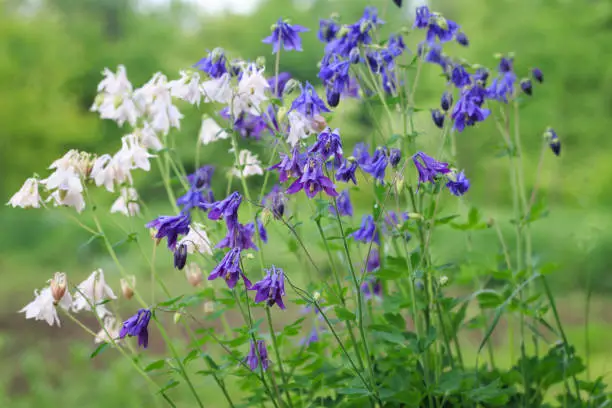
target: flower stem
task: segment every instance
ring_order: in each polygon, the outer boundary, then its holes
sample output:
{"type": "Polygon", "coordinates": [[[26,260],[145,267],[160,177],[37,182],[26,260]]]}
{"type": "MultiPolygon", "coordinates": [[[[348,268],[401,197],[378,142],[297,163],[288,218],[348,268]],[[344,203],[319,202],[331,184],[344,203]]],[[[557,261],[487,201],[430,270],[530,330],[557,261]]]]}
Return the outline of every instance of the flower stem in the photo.
{"type": "Polygon", "coordinates": [[[282,363],[279,346],[278,345],[275,331],[272,323],[272,319],[269,306],[266,309],[267,320],[273,345],[278,363],[281,376],[283,383],[286,396],[290,407],[293,407],[293,405],[289,391],[288,386],[288,380],[285,374],[282,363]]]}

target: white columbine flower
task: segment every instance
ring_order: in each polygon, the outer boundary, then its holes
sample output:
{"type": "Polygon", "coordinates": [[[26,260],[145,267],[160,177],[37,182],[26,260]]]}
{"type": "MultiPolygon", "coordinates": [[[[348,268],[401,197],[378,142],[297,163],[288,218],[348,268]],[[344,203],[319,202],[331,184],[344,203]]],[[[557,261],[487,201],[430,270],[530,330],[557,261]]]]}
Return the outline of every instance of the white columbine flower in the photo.
{"type": "Polygon", "coordinates": [[[108,154],[103,155],[98,157],[95,160],[90,173],[90,178],[94,180],[97,187],[103,185],[109,192],[114,192],[115,174],[112,161],[112,157],[108,154]]]}
{"type": "Polygon", "coordinates": [[[181,79],[170,81],[168,84],[172,96],[183,100],[193,105],[194,104],[199,105],[202,95],[200,87],[200,77],[198,72],[188,73],[184,71],[180,71],[181,79]]]}
{"type": "Polygon", "coordinates": [[[231,81],[231,77],[227,72],[220,77],[206,81],[201,84],[201,92],[204,97],[204,102],[208,103],[212,102],[216,102],[224,104],[228,104],[232,97],[232,90],[230,85],[231,81]]]}
{"type": "Polygon", "coordinates": [[[134,92],[134,97],[138,105],[141,109],[146,111],[152,128],[157,132],[167,134],[171,127],[180,129],[180,120],[183,116],[175,105],[173,105],[169,87],[166,76],[158,72],[154,75],[150,81],[134,92]]]}
{"type": "Polygon", "coordinates": [[[223,139],[227,139],[229,137],[228,133],[223,130],[217,123],[214,119],[204,116],[202,122],[199,134],[199,139],[202,144],[206,145],[215,141],[223,139]]]}
{"type": "Polygon", "coordinates": [[[116,155],[116,159],[120,163],[119,167],[123,166],[132,169],[140,168],[145,171],[149,171],[151,167],[150,165],[149,158],[156,156],[150,154],[145,147],[140,144],[137,135],[133,134],[128,134],[122,138],[122,147],[116,155]]]}
{"type": "Polygon", "coordinates": [[[231,112],[234,116],[238,116],[243,112],[259,115],[261,111],[260,104],[268,99],[265,92],[269,85],[263,74],[264,69],[258,69],[253,63],[245,69],[239,82],[236,93],[232,98],[232,107],[231,112]]]}
{"type": "Polygon", "coordinates": [[[109,315],[105,317],[104,316],[103,321],[104,326],[97,334],[95,340],[94,340],[96,344],[104,342],[108,343],[112,343],[113,341],[118,342],[120,331],[122,326],[113,315],[109,315]]]}
{"type": "Polygon", "coordinates": [[[288,115],[289,125],[290,123],[289,135],[287,139],[288,143],[293,147],[302,139],[308,138],[312,134],[315,132],[312,125],[311,121],[300,113],[296,111],[291,111],[288,115]]]}
{"type": "Polygon", "coordinates": [[[96,112],[100,113],[101,118],[116,121],[121,127],[126,120],[131,126],[135,125],[142,112],[136,105],[132,96],[132,85],[127,77],[125,66],[119,65],[116,75],[106,67],[103,73],[105,77],[98,85],[98,94],[90,110],[96,112]]]}
{"type": "Polygon", "coordinates": [[[128,79],[126,71],[125,66],[119,64],[116,74],[111,71],[106,67],[103,72],[104,78],[98,85],[97,92],[105,92],[112,95],[130,93],[132,90],[132,85],[128,79]]]}
{"type": "Polygon", "coordinates": [[[62,205],[74,207],[80,213],[85,207],[85,201],[83,195],[83,186],[80,178],[73,168],[69,168],[65,169],[61,168],[57,168],[55,172],[46,179],[39,182],[45,186],[48,191],[54,190],[47,199],[47,201],[53,201],[55,205],[62,205]]]}
{"type": "Polygon", "coordinates": [[[254,175],[263,175],[263,170],[261,164],[256,155],[248,150],[243,150],[239,152],[238,162],[231,172],[236,176],[241,178],[245,178],[254,175]]]}
{"type": "Polygon", "coordinates": [[[102,305],[98,305],[99,302],[106,299],[117,299],[111,288],[105,283],[104,273],[102,269],[97,270],[92,272],[88,278],[77,286],[77,290],[72,307],[74,311],[88,310],[92,310],[90,304],[96,306],[96,313],[101,317],[109,313],[107,309],[102,305]]]}
{"type": "Polygon", "coordinates": [[[143,147],[156,151],[162,150],[164,147],[162,143],[153,129],[149,123],[145,123],[143,129],[136,129],[134,132],[138,137],[143,147]]]}
{"type": "Polygon", "coordinates": [[[35,208],[39,208],[41,200],[39,193],[38,187],[39,181],[35,178],[28,178],[24,183],[18,192],[13,195],[7,204],[13,207],[17,207],[26,208],[30,207],[35,208]]]}
{"type": "Polygon", "coordinates": [[[138,197],[137,191],[131,187],[125,187],[120,190],[120,195],[111,207],[110,212],[113,213],[119,212],[127,216],[134,216],[140,213],[140,207],[137,201],[138,197]]]}
{"type": "MultiPolygon", "coordinates": [[[[39,292],[34,290],[35,299],[19,311],[21,313],[25,313],[26,319],[45,320],[51,327],[55,324],[60,325],[60,321],[56,309],[56,305],[50,287],[46,287],[39,292]]],[[[62,299],[58,302],[59,306],[67,310],[71,307],[72,299],[70,292],[66,291],[62,299]]]]}
{"type": "Polygon", "coordinates": [[[187,235],[179,241],[179,245],[181,244],[185,244],[187,248],[188,253],[192,253],[196,252],[204,254],[212,255],[211,243],[207,234],[203,226],[197,222],[193,222],[187,235]]]}

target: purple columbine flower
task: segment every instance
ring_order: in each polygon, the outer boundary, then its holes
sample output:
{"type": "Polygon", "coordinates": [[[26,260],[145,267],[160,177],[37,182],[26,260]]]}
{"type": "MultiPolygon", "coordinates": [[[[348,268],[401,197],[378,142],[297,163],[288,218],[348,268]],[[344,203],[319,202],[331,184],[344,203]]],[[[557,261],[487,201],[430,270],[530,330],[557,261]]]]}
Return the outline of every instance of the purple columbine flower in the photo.
{"type": "Polygon", "coordinates": [[[396,148],[392,148],[391,150],[390,148],[389,159],[389,163],[393,166],[391,167],[396,168],[401,160],[401,152],[400,150],[396,148]]]}
{"type": "MultiPolygon", "coordinates": [[[[340,216],[353,216],[353,209],[352,204],[350,198],[349,190],[347,189],[340,193],[336,201],[336,203],[338,210],[340,216]]],[[[331,203],[329,206],[329,210],[331,214],[335,215],[336,213],[335,207],[331,203]]]]}
{"type": "Polygon", "coordinates": [[[558,156],[560,155],[561,147],[560,139],[558,138],[557,134],[553,129],[549,127],[546,131],[545,134],[545,138],[548,140],[549,146],[555,155],[558,156]]]}
{"type": "Polygon", "coordinates": [[[412,158],[412,159],[419,174],[419,184],[427,182],[434,183],[437,176],[446,174],[450,172],[448,163],[438,161],[422,152],[417,152],[412,158]]]}
{"type": "Polygon", "coordinates": [[[326,160],[333,155],[336,159],[341,159],[343,154],[342,147],[342,143],[340,137],[339,129],[336,129],[332,132],[330,128],[326,128],[323,132],[320,133],[315,143],[308,151],[309,155],[316,152],[321,155],[323,160],[326,160]]]}
{"type": "Polygon", "coordinates": [[[349,72],[351,61],[349,60],[340,60],[333,55],[323,57],[319,76],[326,88],[326,95],[328,103],[332,108],[338,105],[340,97],[349,87],[351,78],[349,72]]]}
{"type": "Polygon", "coordinates": [[[254,229],[254,225],[251,223],[244,225],[235,221],[227,221],[228,233],[216,246],[216,248],[236,248],[242,250],[250,249],[259,250],[253,241],[254,229]]]}
{"type": "Polygon", "coordinates": [[[280,18],[273,26],[273,30],[271,35],[261,41],[264,43],[273,45],[273,55],[280,51],[281,44],[284,50],[289,51],[293,50],[298,51],[302,51],[301,40],[299,33],[307,32],[310,29],[299,25],[292,25],[280,18]]]}
{"type": "Polygon", "coordinates": [[[182,270],[184,267],[186,263],[188,253],[186,243],[185,245],[184,243],[179,245],[177,249],[175,249],[174,254],[174,267],[177,269],[182,270]]]}
{"type": "Polygon", "coordinates": [[[262,203],[265,207],[269,209],[276,218],[282,218],[284,214],[285,210],[286,199],[285,195],[283,191],[279,185],[275,185],[267,195],[263,198],[262,203]]]}
{"type": "Polygon", "coordinates": [[[353,151],[353,155],[356,159],[358,164],[362,166],[370,162],[369,146],[366,144],[362,142],[356,144],[353,151]]]}
{"type": "Polygon", "coordinates": [[[338,181],[348,182],[352,181],[356,186],[357,182],[355,173],[357,168],[357,162],[344,159],[341,165],[338,169],[334,178],[338,181]]]}
{"type": "Polygon", "coordinates": [[[370,300],[374,298],[380,299],[382,296],[382,286],[380,280],[372,276],[368,276],[364,281],[361,286],[361,290],[366,300],[370,300]]]}
{"type": "Polygon", "coordinates": [[[520,83],[521,88],[525,94],[529,95],[530,97],[532,94],[532,83],[530,79],[523,79],[520,83]]]}
{"type": "Polygon", "coordinates": [[[384,219],[385,223],[383,226],[385,227],[384,230],[385,233],[391,233],[395,232],[400,224],[408,220],[409,216],[407,212],[400,213],[401,219],[395,211],[388,211],[384,219]]]}
{"type": "Polygon", "coordinates": [[[187,179],[191,187],[198,189],[210,189],[212,177],[214,172],[214,166],[206,165],[196,170],[194,173],[188,175],[187,179]]]}
{"type": "Polygon", "coordinates": [[[313,86],[307,81],[305,86],[300,84],[301,93],[292,103],[290,111],[296,110],[306,117],[311,118],[322,113],[330,112],[330,110],[326,107],[324,103],[317,94],[313,86]]]}
{"type": "Polygon", "coordinates": [[[185,211],[175,216],[161,216],[154,220],[146,224],[146,228],[155,228],[157,231],[155,235],[157,239],[167,238],[167,244],[168,248],[174,251],[177,242],[178,236],[188,234],[191,221],[190,213],[185,211]]]}
{"type": "Polygon", "coordinates": [[[374,242],[378,244],[380,243],[378,230],[372,215],[364,215],[362,219],[361,225],[359,229],[353,232],[351,235],[354,239],[365,243],[370,242],[374,242]]]}
{"type": "Polygon", "coordinates": [[[440,105],[443,111],[448,111],[452,105],[453,101],[453,97],[451,93],[447,91],[445,92],[444,92],[441,98],[441,102],[440,105]]]}
{"type": "Polygon", "coordinates": [[[299,344],[302,346],[308,346],[311,344],[319,341],[319,331],[315,325],[311,330],[308,335],[300,340],[299,344]]]}
{"type": "Polygon", "coordinates": [[[240,258],[241,250],[237,248],[232,248],[225,256],[222,260],[212,271],[208,277],[208,280],[212,280],[221,277],[225,280],[230,289],[233,289],[241,276],[248,290],[252,285],[251,283],[243,272],[240,265],[240,258]]]}
{"type": "Polygon", "coordinates": [[[380,256],[379,249],[375,247],[370,250],[368,258],[367,256],[366,271],[368,272],[372,272],[376,270],[380,267],[380,256]]]}
{"type": "Polygon", "coordinates": [[[265,228],[264,224],[259,220],[261,219],[257,219],[257,230],[260,238],[263,243],[267,243],[268,242],[268,238],[267,231],[265,228]]]}
{"type": "Polygon", "coordinates": [[[250,289],[257,291],[255,298],[255,303],[259,303],[263,301],[267,301],[267,305],[270,307],[277,304],[279,308],[284,310],[286,308],[282,297],[285,296],[284,277],[283,269],[277,268],[273,265],[270,269],[265,269],[266,275],[261,281],[254,284],[250,289]]]}
{"type": "Polygon", "coordinates": [[[514,90],[514,85],[517,78],[513,71],[513,62],[511,58],[501,58],[498,69],[500,76],[494,79],[491,84],[487,89],[487,97],[496,100],[507,103],[509,97],[513,96],[514,90]]]}
{"type": "Polygon", "coordinates": [[[127,336],[134,337],[138,337],[138,345],[144,348],[148,348],[148,326],[151,316],[151,311],[148,309],[140,309],[136,314],[124,321],[118,337],[123,340],[127,336]]]}
{"type": "MultiPolygon", "coordinates": [[[[447,57],[442,53],[442,47],[438,44],[429,44],[427,53],[425,56],[424,61],[430,63],[439,65],[446,73],[447,68],[449,65],[449,61],[447,57]]],[[[418,54],[421,55],[423,50],[423,45],[419,44],[418,50],[418,54]]]]}
{"type": "Polygon", "coordinates": [[[290,156],[280,153],[281,158],[280,162],[270,167],[268,170],[275,170],[279,171],[279,181],[282,183],[286,181],[290,178],[299,178],[303,175],[302,170],[304,166],[304,155],[301,154],[297,145],[292,149],[292,152],[290,156]]]}
{"type": "Polygon", "coordinates": [[[462,196],[468,191],[470,187],[470,183],[469,179],[465,175],[463,171],[457,173],[453,172],[447,174],[448,180],[446,186],[453,195],[458,196],[462,196]]]}
{"type": "Polygon", "coordinates": [[[237,222],[238,214],[237,216],[238,209],[241,203],[242,197],[238,192],[234,192],[223,200],[215,202],[211,204],[207,204],[206,207],[210,210],[207,217],[212,220],[217,220],[224,218],[228,225],[228,229],[235,222],[237,222]]]}
{"type": "Polygon", "coordinates": [[[214,78],[218,78],[227,72],[227,61],[223,50],[219,48],[216,48],[205,57],[196,63],[193,67],[201,70],[207,73],[210,77],[214,78]]]}
{"type": "Polygon", "coordinates": [[[250,347],[250,351],[245,359],[248,365],[252,371],[257,370],[260,360],[263,371],[267,370],[269,365],[268,354],[267,349],[263,340],[258,340],[256,345],[251,339],[250,347]]]}
{"type": "Polygon", "coordinates": [[[462,88],[471,84],[471,79],[470,75],[462,65],[456,64],[453,68],[451,72],[451,81],[457,88],[462,88]]]}
{"type": "Polygon", "coordinates": [[[444,124],[445,117],[443,113],[438,109],[432,109],[431,112],[431,116],[434,123],[438,128],[442,129],[444,124]]]}
{"type": "Polygon", "coordinates": [[[538,68],[534,68],[531,72],[533,77],[537,82],[542,83],[543,83],[544,76],[543,78],[543,72],[538,68]]]}
{"type": "Polygon", "coordinates": [[[466,126],[473,126],[477,123],[485,120],[491,114],[490,109],[482,108],[487,91],[479,85],[474,85],[474,86],[463,89],[459,99],[452,110],[451,117],[454,121],[453,128],[459,132],[462,132],[466,126]]]}
{"type": "Polygon", "coordinates": [[[455,38],[457,42],[458,43],[463,46],[467,46],[466,47],[469,45],[469,41],[467,36],[464,32],[461,32],[457,33],[455,38]]]}
{"type": "Polygon", "coordinates": [[[417,7],[416,12],[416,16],[413,28],[423,29],[428,27],[431,14],[429,8],[426,6],[420,6],[422,7],[417,7]]]}
{"type": "Polygon", "coordinates": [[[481,85],[485,86],[489,76],[489,71],[485,68],[478,68],[474,74],[472,76],[473,81],[476,83],[481,83],[481,85]]]}
{"type": "Polygon", "coordinates": [[[328,195],[333,197],[338,196],[338,194],[332,181],[323,174],[322,164],[322,159],[317,155],[311,155],[307,160],[306,164],[304,167],[302,176],[293,182],[286,192],[289,194],[293,194],[298,192],[303,189],[309,198],[313,198],[318,193],[323,190],[328,195]]]}
{"type": "Polygon", "coordinates": [[[317,36],[321,42],[328,43],[335,39],[337,35],[340,30],[340,25],[332,19],[321,19],[319,23],[319,30],[317,36]]]}
{"type": "Polygon", "coordinates": [[[176,203],[183,211],[188,211],[194,208],[199,208],[203,210],[207,209],[206,205],[214,201],[214,196],[212,190],[208,190],[206,194],[202,191],[191,187],[184,195],[177,198],[176,203]]]}
{"type": "Polygon", "coordinates": [[[385,173],[388,163],[388,159],[387,155],[383,150],[379,148],[375,152],[369,162],[361,166],[363,170],[371,175],[382,184],[384,184],[385,173]]]}
{"type": "Polygon", "coordinates": [[[280,98],[283,96],[283,92],[288,82],[291,78],[291,74],[287,72],[282,72],[275,76],[268,79],[268,83],[271,90],[275,96],[280,98]]]}

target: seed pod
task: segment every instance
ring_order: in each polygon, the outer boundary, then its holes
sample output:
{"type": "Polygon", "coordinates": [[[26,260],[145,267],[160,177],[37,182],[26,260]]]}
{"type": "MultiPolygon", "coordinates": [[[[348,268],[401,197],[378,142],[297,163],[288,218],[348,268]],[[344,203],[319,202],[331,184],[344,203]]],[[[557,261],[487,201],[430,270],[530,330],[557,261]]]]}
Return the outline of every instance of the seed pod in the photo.
{"type": "Polygon", "coordinates": [[[63,297],[66,291],[67,286],[67,282],[66,273],[56,272],[52,280],[51,279],[50,287],[52,295],[54,300],[54,304],[57,304],[63,297]]]}
{"type": "Polygon", "coordinates": [[[188,253],[186,244],[183,243],[178,246],[174,253],[174,267],[180,270],[182,270],[186,264],[187,258],[188,253]]]}
{"type": "Polygon", "coordinates": [[[128,300],[129,300],[133,297],[136,280],[136,277],[133,275],[129,275],[125,280],[124,278],[120,279],[120,283],[123,296],[128,300]]]}
{"type": "Polygon", "coordinates": [[[432,119],[435,125],[439,128],[443,128],[445,118],[443,113],[438,109],[435,109],[431,111],[431,113],[432,119]]]}

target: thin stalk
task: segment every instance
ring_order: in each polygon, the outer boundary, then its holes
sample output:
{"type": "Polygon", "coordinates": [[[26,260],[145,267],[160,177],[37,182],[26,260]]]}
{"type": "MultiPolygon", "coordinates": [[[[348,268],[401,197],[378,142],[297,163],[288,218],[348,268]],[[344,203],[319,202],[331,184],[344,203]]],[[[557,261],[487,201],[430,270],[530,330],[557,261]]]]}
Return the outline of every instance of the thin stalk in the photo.
{"type": "Polygon", "coordinates": [[[273,327],[271,315],[269,306],[266,309],[267,320],[270,332],[274,350],[278,361],[279,369],[284,386],[285,394],[287,398],[290,407],[293,407],[293,403],[289,392],[288,385],[288,380],[286,376],[283,368],[282,361],[279,348],[277,342],[276,334],[273,327]]]}

